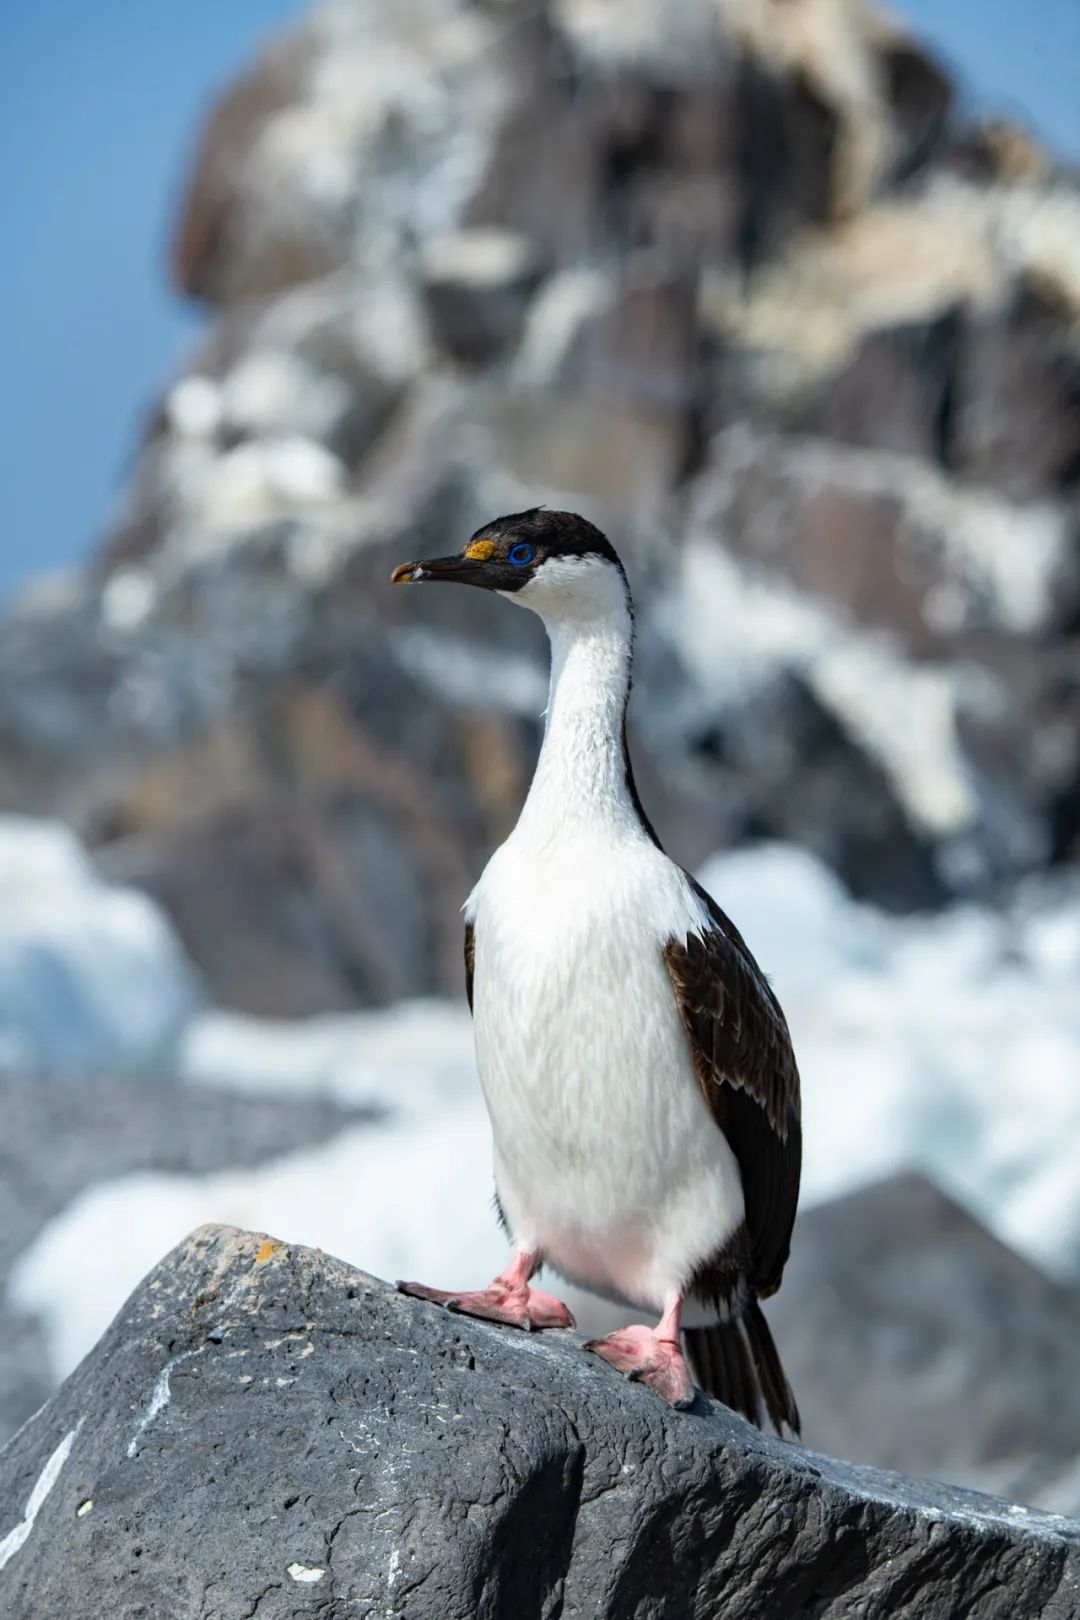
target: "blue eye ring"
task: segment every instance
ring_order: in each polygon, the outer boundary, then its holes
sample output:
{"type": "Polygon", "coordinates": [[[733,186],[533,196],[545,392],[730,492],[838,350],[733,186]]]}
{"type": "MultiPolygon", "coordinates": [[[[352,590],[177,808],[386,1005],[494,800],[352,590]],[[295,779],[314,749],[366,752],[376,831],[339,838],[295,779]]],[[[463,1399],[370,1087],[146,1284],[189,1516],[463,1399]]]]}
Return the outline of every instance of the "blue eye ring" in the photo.
{"type": "Polygon", "coordinates": [[[524,542],[517,542],[508,552],[508,560],[511,565],[517,568],[527,567],[533,560],[536,554],[535,549],[531,544],[524,542]]]}

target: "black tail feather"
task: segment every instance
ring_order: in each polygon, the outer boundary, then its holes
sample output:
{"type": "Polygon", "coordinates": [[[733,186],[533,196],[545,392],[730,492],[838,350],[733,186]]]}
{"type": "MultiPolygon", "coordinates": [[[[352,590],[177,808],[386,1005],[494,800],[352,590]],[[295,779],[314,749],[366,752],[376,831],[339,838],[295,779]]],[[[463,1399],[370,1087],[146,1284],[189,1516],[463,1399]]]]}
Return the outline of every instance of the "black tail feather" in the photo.
{"type": "Polygon", "coordinates": [[[762,1428],[767,1418],[778,1434],[799,1435],[800,1425],[798,1409],[765,1318],[756,1299],[746,1302],[741,1315],[709,1326],[683,1329],[686,1352],[698,1386],[762,1428]]]}

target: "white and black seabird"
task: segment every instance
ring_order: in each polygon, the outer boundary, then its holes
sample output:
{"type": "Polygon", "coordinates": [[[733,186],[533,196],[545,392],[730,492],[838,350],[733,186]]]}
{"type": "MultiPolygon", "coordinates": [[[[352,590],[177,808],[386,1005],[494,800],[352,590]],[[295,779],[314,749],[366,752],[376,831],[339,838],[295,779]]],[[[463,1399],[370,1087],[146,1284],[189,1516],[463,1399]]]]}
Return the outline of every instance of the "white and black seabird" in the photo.
{"type": "Polygon", "coordinates": [[[497,1203],[516,1252],[488,1289],[457,1293],[406,1282],[403,1291],[491,1320],[540,1329],[574,1325],[566,1305],[530,1285],[541,1265],[625,1306],[659,1315],[658,1326],[631,1325],[588,1347],[680,1407],[694,1399],[682,1338],[700,1385],[754,1421],[797,1433],[798,1412],[758,1301],[779,1288],[796,1210],[801,1156],[798,1072],[783,1011],[736,928],[699,885],[665,854],[638,801],[626,745],[625,716],[631,680],[633,613],[625,572],[607,537],[578,515],[537,509],[497,519],[477,532],[459,556],[401,564],[393,582],[455,582],[489,589],[538,612],[547,627],[553,657],[544,742],[530,790],[512,835],[493,855],[466,905],[465,957],[480,1079],[492,1123],[497,1203]]]}

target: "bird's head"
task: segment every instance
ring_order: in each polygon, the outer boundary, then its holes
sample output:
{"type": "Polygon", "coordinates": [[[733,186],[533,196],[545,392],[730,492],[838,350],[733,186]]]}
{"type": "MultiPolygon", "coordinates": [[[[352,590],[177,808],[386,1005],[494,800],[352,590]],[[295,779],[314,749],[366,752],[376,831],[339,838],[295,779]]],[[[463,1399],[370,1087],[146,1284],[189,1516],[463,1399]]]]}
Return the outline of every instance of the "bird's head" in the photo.
{"type": "Polygon", "coordinates": [[[525,512],[500,517],[478,529],[458,555],[400,564],[391,575],[391,583],[445,582],[467,584],[491,590],[537,612],[544,619],[588,621],[628,610],[628,594],[624,569],[613,547],[600,530],[577,514],[535,508],[525,512]]]}

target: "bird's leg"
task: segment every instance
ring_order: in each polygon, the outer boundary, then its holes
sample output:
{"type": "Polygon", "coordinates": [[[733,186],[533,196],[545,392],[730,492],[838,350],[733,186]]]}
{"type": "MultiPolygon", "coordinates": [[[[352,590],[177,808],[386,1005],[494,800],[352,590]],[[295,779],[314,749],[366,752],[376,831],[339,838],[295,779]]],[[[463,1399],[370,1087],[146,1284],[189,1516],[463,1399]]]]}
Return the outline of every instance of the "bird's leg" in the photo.
{"type": "Polygon", "coordinates": [[[398,1281],[397,1289],[410,1296],[438,1303],[453,1311],[529,1330],[549,1328],[573,1328],[574,1319],[567,1307],[555,1297],[529,1286],[530,1279],[540,1267],[542,1256],[535,1250],[518,1250],[508,1265],[487,1289],[468,1292],[439,1290],[416,1283],[398,1281]]]}
{"type": "Polygon", "coordinates": [[[681,1292],[671,1296],[655,1330],[642,1325],[633,1325],[617,1331],[600,1340],[587,1341],[585,1347],[601,1357],[632,1380],[644,1382],[672,1405],[681,1409],[691,1405],[694,1398],[694,1388],[681,1347],[680,1324],[683,1297],[681,1292]]]}

